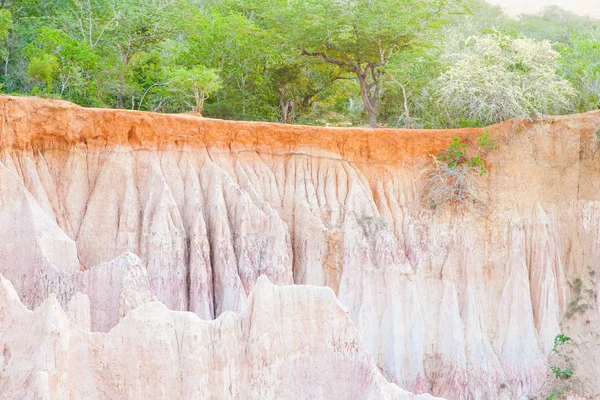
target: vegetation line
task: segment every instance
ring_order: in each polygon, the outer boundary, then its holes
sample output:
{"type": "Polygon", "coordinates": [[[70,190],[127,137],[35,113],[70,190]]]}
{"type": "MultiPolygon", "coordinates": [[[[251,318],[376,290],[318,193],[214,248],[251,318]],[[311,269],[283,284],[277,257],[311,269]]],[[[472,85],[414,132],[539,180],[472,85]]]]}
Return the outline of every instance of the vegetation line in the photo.
{"type": "Polygon", "coordinates": [[[2,93],[60,98],[88,107],[109,107],[172,113],[191,112],[210,117],[333,126],[356,126],[363,125],[412,128],[482,127],[511,118],[589,111],[600,105],[600,20],[577,16],[555,7],[536,14],[510,19],[503,11],[480,0],[311,0],[5,0],[0,3],[0,85],[2,93]]]}

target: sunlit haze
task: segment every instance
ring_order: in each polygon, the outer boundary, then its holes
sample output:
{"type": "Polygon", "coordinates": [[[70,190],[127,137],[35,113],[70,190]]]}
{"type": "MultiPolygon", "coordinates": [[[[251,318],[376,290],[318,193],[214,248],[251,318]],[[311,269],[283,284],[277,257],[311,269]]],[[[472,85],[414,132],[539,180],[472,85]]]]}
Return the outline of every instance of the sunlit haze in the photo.
{"type": "Polygon", "coordinates": [[[515,16],[521,13],[534,13],[546,7],[555,5],[580,15],[587,15],[600,19],[600,0],[533,0],[529,1],[525,0],[488,0],[489,3],[499,5],[505,8],[508,14],[512,16],[515,16]]]}

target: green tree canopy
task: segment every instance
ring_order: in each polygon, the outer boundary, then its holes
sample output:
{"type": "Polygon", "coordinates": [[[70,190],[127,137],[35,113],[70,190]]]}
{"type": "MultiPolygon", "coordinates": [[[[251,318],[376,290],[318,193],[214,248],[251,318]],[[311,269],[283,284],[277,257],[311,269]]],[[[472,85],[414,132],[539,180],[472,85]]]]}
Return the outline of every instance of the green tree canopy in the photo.
{"type": "Polygon", "coordinates": [[[38,94],[69,100],[85,106],[127,108],[164,112],[180,112],[196,109],[211,117],[341,126],[366,124],[402,127],[438,127],[495,121],[506,117],[597,109],[600,96],[599,54],[600,21],[552,7],[538,14],[509,18],[501,9],[482,0],[34,0],[7,0],[0,2],[0,88],[10,94],[38,94]],[[207,70],[218,76],[219,85],[202,94],[200,80],[197,98],[189,76],[201,77],[207,70]],[[577,93],[573,102],[565,84],[566,79],[577,93]],[[507,40],[493,41],[493,32],[500,32],[507,40]],[[452,84],[445,88],[439,85],[445,80],[452,84]],[[483,51],[484,41],[490,45],[483,51]]]}
{"type": "Polygon", "coordinates": [[[51,85],[53,81],[53,76],[59,65],[56,56],[44,53],[39,56],[31,56],[28,68],[28,73],[38,84],[43,85],[51,85]]]}
{"type": "Polygon", "coordinates": [[[193,98],[194,104],[192,108],[194,113],[200,114],[204,106],[204,102],[208,98],[210,94],[214,92],[220,88],[222,84],[220,79],[216,70],[207,68],[203,66],[197,66],[191,69],[177,68],[170,72],[171,86],[176,94],[181,94],[185,97],[189,96],[193,98]]]}
{"type": "Polygon", "coordinates": [[[246,7],[246,11],[270,28],[276,31],[303,54],[337,66],[355,75],[360,87],[361,98],[368,116],[369,125],[377,125],[377,109],[382,89],[381,85],[386,65],[396,54],[416,47],[425,39],[430,31],[438,29],[442,26],[449,13],[465,11],[467,2],[462,0],[382,0],[378,1],[364,0],[255,0],[251,2],[243,2],[246,7]]]}
{"type": "Polygon", "coordinates": [[[578,91],[578,102],[577,109],[582,111],[592,109],[600,108],[600,41],[580,35],[575,35],[570,41],[568,45],[561,47],[561,51],[563,58],[562,62],[564,74],[578,91]]]}

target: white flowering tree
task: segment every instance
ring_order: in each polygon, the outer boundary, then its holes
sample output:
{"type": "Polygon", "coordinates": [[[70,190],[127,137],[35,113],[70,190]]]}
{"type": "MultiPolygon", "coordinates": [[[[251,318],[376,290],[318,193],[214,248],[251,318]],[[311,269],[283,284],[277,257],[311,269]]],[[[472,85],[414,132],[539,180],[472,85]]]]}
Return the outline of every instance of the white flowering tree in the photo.
{"type": "Polygon", "coordinates": [[[444,60],[449,66],[445,72],[431,84],[431,92],[446,121],[456,125],[462,120],[468,120],[478,124],[485,125],[516,117],[525,117],[569,111],[571,100],[576,94],[571,85],[557,74],[559,67],[559,54],[553,50],[550,42],[542,42],[524,38],[513,38],[498,32],[492,33],[471,37],[447,48],[444,60]]]}

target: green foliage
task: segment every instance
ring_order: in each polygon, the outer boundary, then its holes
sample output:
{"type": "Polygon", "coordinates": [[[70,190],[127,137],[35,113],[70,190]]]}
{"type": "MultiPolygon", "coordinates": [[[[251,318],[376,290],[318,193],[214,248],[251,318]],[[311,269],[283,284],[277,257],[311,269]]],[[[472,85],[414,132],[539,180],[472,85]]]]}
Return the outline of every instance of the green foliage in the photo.
{"type": "Polygon", "coordinates": [[[175,95],[181,95],[183,98],[190,97],[194,100],[193,111],[199,114],[203,109],[205,100],[213,93],[221,87],[222,83],[216,70],[207,68],[203,66],[196,66],[190,69],[178,68],[171,70],[169,74],[172,90],[175,95]]]}
{"type": "Polygon", "coordinates": [[[210,103],[206,103],[204,107],[203,115],[213,118],[225,119],[232,120],[241,119],[236,113],[235,106],[227,101],[219,101],[221,102],[210,103]]]}
{"type": "MultiPolygon", "coordinates": [[[[202,106],[205,114],[219,117],[344,126],[369,124],[396,127],[481,127],[507,117],[597,109],[600,101],[600,23],[590,18],[576,16],[556,8],[510,20],[500,9],[479,0],[157,0],[7,0],[0,9],[0,84],[6,93],[35,94],[66,99],[87,106],[128,108],[167,112],[182,112],[202,106]],[[190,79],[176,80],[196,69],[217,71],[220,85],[197,97],[190,79]],[[567,90],[567,83],[575,89],[573,100],[567,90]]],[[[482,170],[484,161],[480,155],[475,155],[463,165],[472,170],[482,170]]]]}
{"type": "Polygon", "coordinates": [[[562,57],[562,69],[565,76],[577,90],[576,107],[577,111],[585,111],[600,107],[600,43],[598,40],[580,35],[574,35],[568,43],[559,47],[562,57]]]}
{"type": "Polygon", "coordinates": [[[569,368],[563,369],[560,368],[555,366],[551,366],[551,369],[556,378],[564,379],[568,379],[569,378],[573,375],[573,371],[569,368]]]}
{"type": "Polygon", "coordinates": [[[11,13],[8,9],[0,9],[0,41],[4,41],[7,37],[10,31],[13,27],[13,21],[11,13]]]}
{"type": "Polygon", "coordinates": [[[597,20],[590,17],[577,15],[555,6],[550,6],[535,14],[521,16],[518,20],[511,19],[505,20],[504,27],[517,32],[521,35],[537,40],[545,40],[555,43],[563,44],[569,41],[573,34],[582,35],[590,37],[597,37],[600,32],[600,25],[597,20]]]}
{"type": "Polygon", "coordinates": [[[65,96],[71,100],[79,100],[90,95],[86,91],[95,86],[89,82],[86,82],[86,77],[97,70],[99,57],[94,53],[88,44],[73,39],[58,29],[43,27],[36,32],[35,39],[25,49],[31,61],[29,73],[35,80],[41,80],[32,75],[31,69],[41,69],[40,60],[46,60],[46,77],[43,82],[48,84],[48,91],[52,90],[61,97],[65,96]]]}
{"type": "Polygon", "coordinates": [[[274,119],[277,115],[277,96],[268,81],[268,70],[277,64],[278,52],[271,38],[265,30],[242,14],[237,12],[226,14],[214,10],[207,14],[197,15],[194,33],[187,38],[183,44],[183,48],[176,57],[176,63],[188,68],[192,68],[199,64],[219,71],[223,82],[222,89],[214,97],[213,102],[224,102],[230,104],[238,115],[248,119],[255,119],[258,115],[274,119]]]}
{"type": "Polygon", "coordinates": [[[486,130],[482,135],[477,138],[478,147],[474,155],[470,156],[467,147],[467,143],[461,141],[455,135],[452,141],[448,148],[437,156],[438,161],[446,164],[451,169],[455,169],[463,165],[471,169],[475,170],[482,175],[486,173],[484,156],[491,150],[496,150],[497,147],[493,139],[489,135],[489,131],[486,130]]]}
{"type": "Polygon", "coordinates": [[[442,66],[440,62],[441,44],[444,40],[440,31],[434,31],[429,34],[426,41],[422,41],[419,46],[396,54],[385,67],[385,73],[380,100],[380,105],[378,111],[379,120],[388,121],[393,126],[402,126],[406,128],[424,126],[429,122],[429,110],[433,111],[430,104],[423,103],[424,91],[433,77],[438,76],[442,71],[442,66]]]}
{"type": "Polygon", "coordinates": [[[478,127],[483,127],[484,125],[483,123],[476,118],[464,118],[459,120],[458,126],[459,128],[478,127]]]}
{"type": "Polygon", "coordinates": [[[467,144],[460,141],[458,137],[455,136],[452,141],[447,150],[443,152],[437,157],[438,161],[447,163],[450,168],[454,169],[458,166],[460,162],[464,162],[467,156],[466,149],[467,144]]]}
{"type": "Polygon", "coordinates": [[[440,29],[446,21],[448,13],[466,11],[467,0],[358,0],[351,2],[342,2],[335,0],[275,0],[237,1],[238,6],[247,12],[252,12],[253,17],[282,37],[286,42],[299,49],[303,55],[319,62],[332,64],[353,75],[359,84],[361,97],[370,125],[377,125],[377,114],[385,73],[385,68],[396,55],[419,47],[427,40],[431,32],[440,29]]]}
{"type": "MultiPolygon", "coordinates": [[[[572,341],[570,337],[563,334],[564,333],[560,333],[555,336],[554,341],[553,353],[560,357],[563,361],[558,365],[549,365],[551,371],[555,378],[562,381],[567,380],[573,376],[574,372],[569,364],[569,360],[564,351],[564,346],[572,341]]],[[[563,383],[558,385],[555,389],[546,399],[559,399],[563,397],[568,386],[563,383]]]]}
{"type": "Polygon", "coordinates": [[[30,77],[37,81],[40,85],[51,85],[53,80],[53,75],[58,68],[58,61],[56,56],[49,54],[43,53],[39,57],[35,56],[30,58],[30,62],[27,70],[30,77]]]}
{"type": "Polygon", "coordinates": [[[554,343],[553,352],[558,354],[560,350],[560,346],[564,345],[566,343],[572,339],[562,333],[559,334],[554,337],[554,343]]]}
{"type": "Polygon", "coordinates": [[[498,149],[487,130],[477,138],[478,145],[475,152],[471,153],[467,144],[455,136],[447,149],[441,152],[434,160],[434,165],[427,171],[429,172],[421,193],[422,200],[433,209],[445,204],[458,208],[463,208],[468,205],[482,205],[482,200],[479,194],[480,190],[478,178],[486,173],[485,158],[489,151],[498,149]]]}
{"type": "Polygon", "coordinates": [[[145,90],[158,83],[164,81],[165,72],[162,58],[158,51],[151,52],[139,52],[132,58],[131,65],[127,75],[127,79],[134,84],[141,90],[145,90]]]}
{"type": "Polygon", "coordinates": [[[546,396],[546,400],[558,400],[563,398],[565,394],[566,390],[566,388],[563,388],[555,390],[547,397],[546,396]]]}

